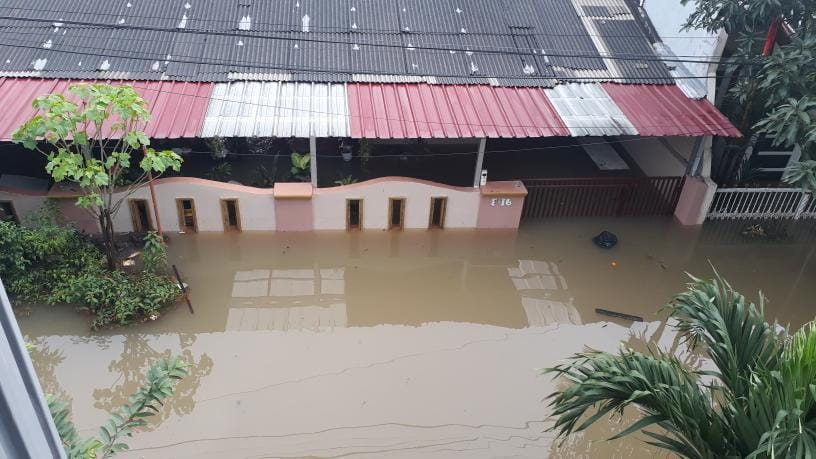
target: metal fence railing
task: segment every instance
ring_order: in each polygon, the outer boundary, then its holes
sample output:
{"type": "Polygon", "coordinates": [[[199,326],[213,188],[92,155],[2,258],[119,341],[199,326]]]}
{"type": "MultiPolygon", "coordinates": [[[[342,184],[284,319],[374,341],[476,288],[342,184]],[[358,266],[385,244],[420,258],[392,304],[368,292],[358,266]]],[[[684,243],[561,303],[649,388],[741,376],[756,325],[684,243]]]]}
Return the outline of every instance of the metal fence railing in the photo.
{"type": "Polygon", "coordinates": [[[538,179],[523,180],[528,192],[524,205],[522,218],[605,216],[647,216],[672,215],[677,204],[683,185],[684,177],[598,177],[594,178],[538,179]]]}
{"type": "Polygon", "coordinates": [[[708,218],[713,220],[724,219],[783,219],[816,218],[816,200],[812,199],[810,194],[796,188],[725,188],[716,190],[713,201],[708,213],[708,218]]]}

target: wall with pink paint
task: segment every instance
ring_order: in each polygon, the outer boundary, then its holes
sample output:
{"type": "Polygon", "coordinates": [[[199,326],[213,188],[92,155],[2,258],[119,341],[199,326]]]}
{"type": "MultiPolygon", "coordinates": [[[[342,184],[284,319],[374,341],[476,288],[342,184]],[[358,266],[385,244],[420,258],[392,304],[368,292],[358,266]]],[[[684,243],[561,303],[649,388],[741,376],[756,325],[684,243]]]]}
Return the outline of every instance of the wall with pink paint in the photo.
{"type": "MultiPolygon", "coordinates": [[[[220,232],[224,230],[220,203],[222,199],[238,199],[242,227],[243,231],[273,231],[346,230],[346,199],[359,199],[363,200],[363,228],[370,230],[385,230],[388,224],[389,198],[406,198],[404,229],[428,229],[432,197],[447,197],[444,228],[513,228],[517,226],[521,210],[522,197],[511,197],[514,204],[508,208],[490,206],[490,198],[482,196],[481,190],[468,187],[454,187],[416,179],[397,177],[387,177],[345,186],[315,189],[311,199],[275,199],[273,189],[264,189],[186,177],[159,178],[154,182],[162,225],[164,232],[177,232],[179,228],[176,199],[194,199],[198,230],[202,232],[220,232]]],[[[5,196],[13,202],[21,219],[25,219],[46,201],[45,195],[18,193],[0,189],[0,200],[5,196]]],[[[75,198],[64,196],[58,199],[62,213],[68,219],[77,221],[82,229],[98,231],[96,222],[85,211],[74,206],[75,198]]],[[[113,221],[117,232],[133,231],[129,205],[125,201],[113,221]]],[[[153,207],[148,186],[141,186],[125,199],[145,199],[153,221],[153,207]]],[[[125,196],[120,192],[117,197],[125,196]]]]}
{"type": "Polygon", "coordinates": [[[475,226],[480,229],[497,229],[518,228],[523,208],[524,196],[493,196],[484,195],[480,197],[477,225],[475,226]],[[507,200],[509,200],[509,205],[507,205],[507,200]],[[505,205],[502,205],[503,199],[505,205]]]}
{"type": "Polygon", "coordinates": [[[680,195],[674,215],[679,222],[684,225],[700,225],[704,222],[713,199],[717,186],[709,177],[687,177],[680,195]]]}
{"type": "Polygon", "coordinates": [[[100,227],[98,221],[87,209],[80,208],[76,206],[76,198],[60,198],[54,200],[58,211],[57,220],[61,225],[69,224],[73,226],[78,230],[90,234],[100,234],[100,227]]]}
{"type": "Polygon", "coordinates": [[[314,229],[313,220],[313,203],[311,199],[275,199],[275,209],[277,225],[276,231],[311,231],[314,229]]]}
{"type": "Polygon", "coordinates": [[[388,228],[389,198],[406,198],[404,229],[427,229],[429,224],[431,197],[447,197],[447,204],[444,228],[475,228],[480,196],[478,189],[466,187],[454,187],[417,179],[398,177],[384,177],[350,185],[316,189],[313,196],[314,206],[314,230],[346,230],[346,199],[361,199],[363,203],[363,230],[383,230],[388,228]]]}
{"type": "Polygon", "coordinates": [[[0,201],[10,201],[12,202],[18,217],[23,225],[27,224],[28,217],[35,213],[45,205],[47,198],[42,194],[27,192],[25,190],[5,189],[0,189],[0,201]]]}
{"type": "MultiPolygon", "coordinates": [[[[177,198],[193,199],[195,208],[199,232],[224,232],[220,199],[238,199],[242,231],[275,230],[275,218],[273,190],[187,177],[170,177],[154,181],[162,227],[165,232],[179,232],[179,223],[176,202],[177,198]]],[[[114,221],[117,233],[133,231],[129,205],[123,204],[114,221]]],[[[127,199],[145,199],[152,219],[152,203],[148,186],[142,186],[127,199]]]]}

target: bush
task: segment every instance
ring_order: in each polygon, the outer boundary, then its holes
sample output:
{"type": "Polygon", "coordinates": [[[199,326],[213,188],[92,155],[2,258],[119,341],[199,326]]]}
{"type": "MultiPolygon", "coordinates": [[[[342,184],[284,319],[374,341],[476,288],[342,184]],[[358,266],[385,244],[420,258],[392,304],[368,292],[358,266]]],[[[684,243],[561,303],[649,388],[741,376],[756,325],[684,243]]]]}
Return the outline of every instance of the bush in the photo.
{"type": "Polygon", "coordinates": [[[93,326],[123,325],[147,319],[156,319],[162,307],[176,301],[181,293],[175,282],[168,277],[152,271],[133,273],[106,270],[105,256],[92,242],[73,229],[60,227],[52,223],[41,223],[35,228],[25,228],[6,222],[0,222],[0,273],[10,293],[20,300],[28,303],[61,304],[72,304],[90,310],[94,315],[93,326]]]}

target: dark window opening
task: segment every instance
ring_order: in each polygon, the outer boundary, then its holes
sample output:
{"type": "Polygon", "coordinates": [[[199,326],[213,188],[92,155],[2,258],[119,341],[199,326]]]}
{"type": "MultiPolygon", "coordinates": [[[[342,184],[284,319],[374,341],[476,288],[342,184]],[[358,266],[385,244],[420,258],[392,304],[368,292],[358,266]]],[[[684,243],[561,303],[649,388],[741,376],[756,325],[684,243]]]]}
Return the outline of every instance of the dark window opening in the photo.
{"type": "Polygon", "coordinates": [[[357,230],[361,229],[362,225],[361,223],[362,219],[362,201],[359,199],[348,199],[347,202],[347,230],[357,230]]]}
{"type": "Polygon", "coordinates": [[[241,229],[239,208],[237,200],[233,199],[221,200],[222,206],[222,214],[225,231],[240,231],[241,229]]]}
{"type": "Polygon", "coordinates": [[[130,200],[130,207],[133,226],[133,231],[137,233],[143,233],[152,229],[146,200],[130,200]]]}
{"type": "Polygon", "coordinates": [[[14,209],[12,202],[8,201],[0,201],[0,221],[6,221],[14,223],[19,223],[19,220],[14,209]]]}
{"type": "Polygon", "coordinates": [[[401,230],[403,227],[405,200],[401,198],[390,198],[389,221],[389,229],[394,229],[401,230]]]}
{"type": "Polygon", "coordinates": [[[185,232],[197,232],[195,209],[194,203],[192,199],[178,199],[177,203],[179,215],[179,221],[180,231],[185,232]]]}
{"type": "Polygon", "coordinates": [[[429,227],[431,228],[442,229],[444,225],[447,198],[441,197],[433,198],[432,197],[431,204],[430,222],[429,227]]]}

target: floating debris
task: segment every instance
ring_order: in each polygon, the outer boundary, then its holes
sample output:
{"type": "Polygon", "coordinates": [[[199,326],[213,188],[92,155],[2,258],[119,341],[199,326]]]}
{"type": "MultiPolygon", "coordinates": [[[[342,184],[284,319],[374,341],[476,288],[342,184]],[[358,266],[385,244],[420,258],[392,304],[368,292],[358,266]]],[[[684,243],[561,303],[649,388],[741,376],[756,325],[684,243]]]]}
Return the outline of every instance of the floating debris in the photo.
{"type": "Polygon", "coordinates": [[[603,248],[608,249],[612,248],[617,245],[618,239],[616,235],[608,231],[604,230],[592,239],[595,244],[599,247],[603,248]]]}
{"type": "Polygon", "coordinates": [[[609,310],[598,308],[596,308],[595,311],[598,314],[632,321],[637,322],[643,322],[643,317],[628,314],[609,310]]]}

